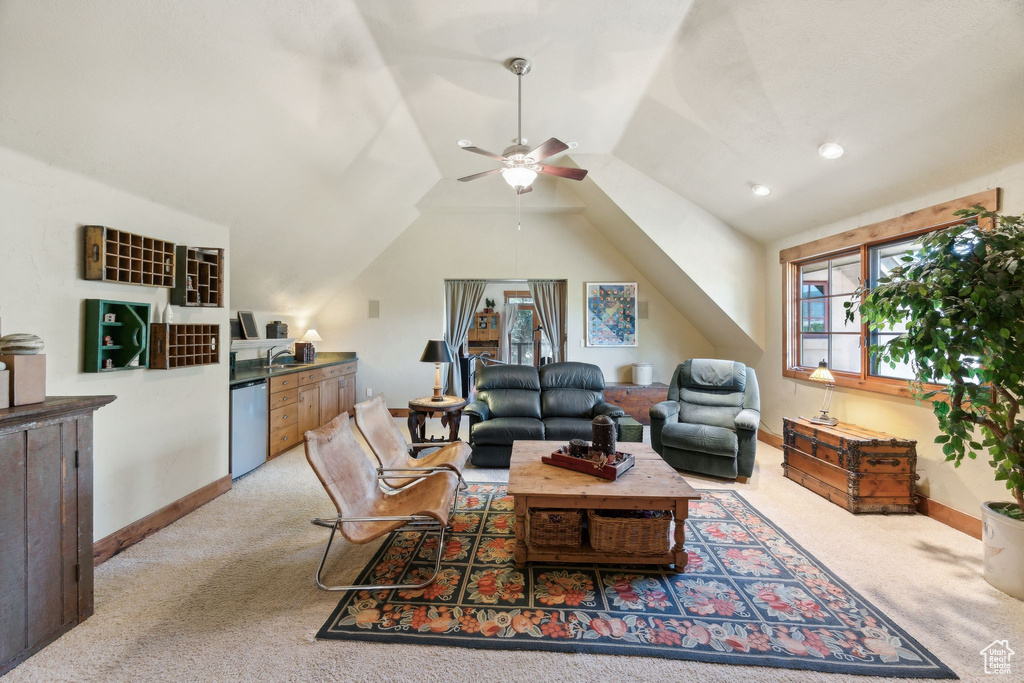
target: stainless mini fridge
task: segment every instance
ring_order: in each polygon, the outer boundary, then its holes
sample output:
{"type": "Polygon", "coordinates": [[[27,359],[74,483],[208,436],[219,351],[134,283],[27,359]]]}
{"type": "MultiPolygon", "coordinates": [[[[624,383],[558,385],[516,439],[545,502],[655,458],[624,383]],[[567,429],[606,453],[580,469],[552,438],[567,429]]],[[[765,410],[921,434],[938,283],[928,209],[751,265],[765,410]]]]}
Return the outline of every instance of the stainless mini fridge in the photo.
{"type": "Polygon", "coordinates": [[[268,451],[268,390],[266,380],[256,380],[231,386],[230,465],[232,480],[251,471],[266,462],[268,451]]]}

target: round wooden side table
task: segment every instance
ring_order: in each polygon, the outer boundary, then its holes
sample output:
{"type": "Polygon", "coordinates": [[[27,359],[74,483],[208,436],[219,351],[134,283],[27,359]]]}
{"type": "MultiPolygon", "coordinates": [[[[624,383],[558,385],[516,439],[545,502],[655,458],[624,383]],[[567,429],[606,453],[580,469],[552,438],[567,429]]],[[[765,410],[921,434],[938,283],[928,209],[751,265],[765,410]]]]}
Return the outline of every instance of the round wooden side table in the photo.
{"type": "Polygon", "coordinates": [[[408,429],[413,443],[430,443],[445,440],[441,438],[427,438],[425,434],[425,423],[427,418],[440,413],[442,426],[447,426],[449,430],[449,436],[448,441],[457,441],[463,410],[467,403],[464,398],[453,396],[445,396],[439,401],[435,401],[430,397],[415,398],[409,401],[408,429]]]}

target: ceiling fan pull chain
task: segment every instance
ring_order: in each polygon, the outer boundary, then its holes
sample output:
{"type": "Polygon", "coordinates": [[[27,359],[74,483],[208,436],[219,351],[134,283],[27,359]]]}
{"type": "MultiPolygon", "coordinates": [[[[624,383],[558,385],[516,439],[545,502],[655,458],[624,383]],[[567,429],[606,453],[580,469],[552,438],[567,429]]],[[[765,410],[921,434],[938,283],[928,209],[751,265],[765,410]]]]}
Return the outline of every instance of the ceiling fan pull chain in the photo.
{"type": "MultiPolygon", "coordinates": [[[[517,227],[517,231],[521,231],[521,218],[520,201],[521,193],[517,192],[516,195],[516,209],[517,227]]],[[[517,256],[518,258],[518,251],[517,256]]]]}

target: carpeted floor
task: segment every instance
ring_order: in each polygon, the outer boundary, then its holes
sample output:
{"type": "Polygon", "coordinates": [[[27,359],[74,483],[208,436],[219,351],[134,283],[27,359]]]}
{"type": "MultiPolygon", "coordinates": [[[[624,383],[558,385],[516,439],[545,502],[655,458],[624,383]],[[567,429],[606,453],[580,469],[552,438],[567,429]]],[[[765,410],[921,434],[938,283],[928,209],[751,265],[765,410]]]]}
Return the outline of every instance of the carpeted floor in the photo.
{"type": "MultiPolygon", "coordinates": [[[[316,641],[315,633],[337,604],[339,596],[316,590],[312,578],[327,531],[309,525],[310,517],[332,513],[332,505],[306,463],[301,449],[295,449],[236,482],[231,492],[96,568],[96,615],[18,667],[3,681],[173,680],[477,680],[501,670],[532,680],[604,680],[801,681],[844,680],[839,675],[636,657],[525,651],[501,651],[373,643],[316,641]]],[[[757,470],[749,483],[740,485],[688,476],[696,488],[736,488],[754,506],[965,679],[986,680],[979,651],[995,639],[1006,639],[1018,653],[1024,652],[1024,604],[993,589],[981,578],[981,543],[923,516],[854,516],[781,477],[780,451],[759,443],[757,470]]],[[[350,580],[372,557],[377,547],[338,545],[330,581],[350,580]]],[[[467,478],[478,481],[506,481],[507,470],[471,470],[467,478]]],[[[1024,672],[1024,655],[1018,654],[1013,673],[1024,672]]]]}

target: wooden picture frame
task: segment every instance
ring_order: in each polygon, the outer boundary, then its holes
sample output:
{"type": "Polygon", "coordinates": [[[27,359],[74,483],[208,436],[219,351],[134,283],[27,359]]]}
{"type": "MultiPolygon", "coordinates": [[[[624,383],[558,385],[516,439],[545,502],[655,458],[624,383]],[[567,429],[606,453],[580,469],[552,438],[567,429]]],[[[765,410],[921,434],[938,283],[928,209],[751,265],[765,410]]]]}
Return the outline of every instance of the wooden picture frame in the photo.
{"type": "Polygon", "coordinates": [[[238,311],[238,318],[241,328],[242,338],[248,340],[259,339],[259,330],[252,311],[238,311]]]}
{"type": "Polygon", "coordinates": [[[585,286],[585,314],[586,346],[591,347],[638,347],[637,307],[638,287],[637,282],[587,282],[585,286]]]}
{"type": "Polygon", "coordinates": [[[242,332],[241,324],[238,318],[229,319],[230,335],[231,340],[240,340],[244,339],[242,332]]]}

